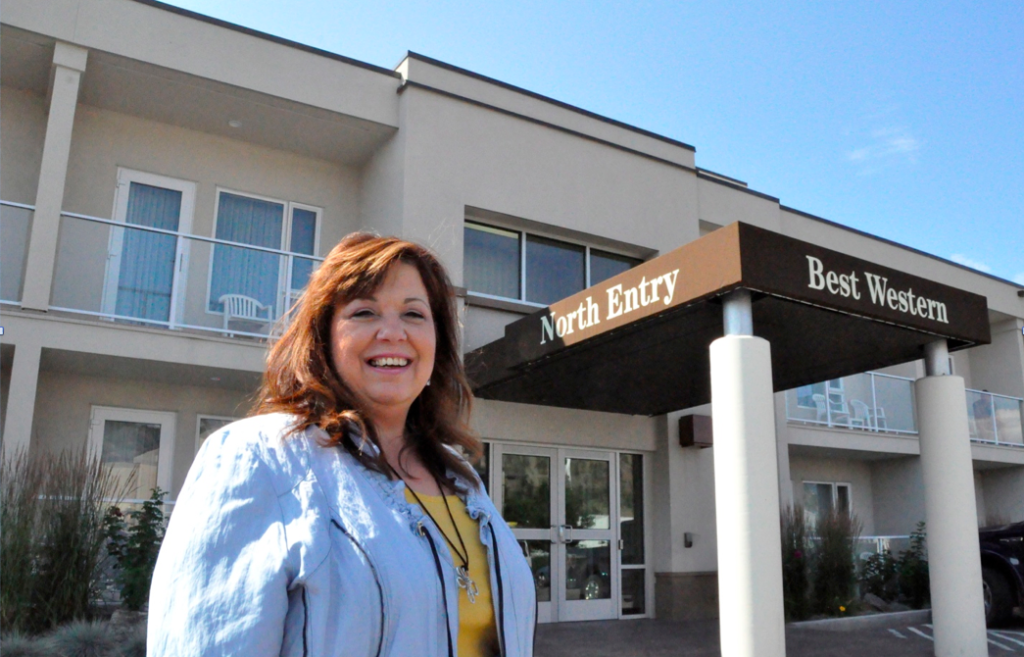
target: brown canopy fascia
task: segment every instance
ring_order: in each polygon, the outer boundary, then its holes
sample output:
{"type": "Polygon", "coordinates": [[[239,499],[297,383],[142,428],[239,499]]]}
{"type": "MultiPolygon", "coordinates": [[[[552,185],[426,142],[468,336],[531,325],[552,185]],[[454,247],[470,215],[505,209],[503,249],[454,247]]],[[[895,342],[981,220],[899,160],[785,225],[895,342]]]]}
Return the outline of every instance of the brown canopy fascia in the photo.
{"type": "Polygon", "coordinates": [[[987,304],[984,297],[740,222],[712,233],[508,325],[504,337],[466,355],[467,372],[478,398],[618,413],[654,415],[710,402],[709,344],[723,334],[721,296],[741,288],[753,292],[753,333],[771,342],[774,387],[777,391],[919,359],[924,345],[944,337],[951,351],[990,342],[987,304]]]}

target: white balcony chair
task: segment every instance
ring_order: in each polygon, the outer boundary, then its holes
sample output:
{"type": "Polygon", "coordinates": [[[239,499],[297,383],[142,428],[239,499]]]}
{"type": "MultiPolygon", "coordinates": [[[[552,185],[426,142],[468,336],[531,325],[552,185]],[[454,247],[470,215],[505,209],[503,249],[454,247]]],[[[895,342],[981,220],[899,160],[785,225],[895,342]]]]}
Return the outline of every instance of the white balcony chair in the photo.
{"type": "Polygon", "coordinates": [[[847,410],[845,401],[841,402],[831,401],[831,414],[826,406],[826,397],[822,394],[812,394],[812,400],[814,401],[817,411],[817,421],[822,422],[827,422],[829,426],[840,425],[850,426],[851,415],[847,410]]]}
{"type": "Polygon", "coordinates": [[[869,415],[873,429],[876,431],[887,430],[887,421],[884,408],[879,406],[869,410],[869,415]]]}
{"type": "Polygon", "coordinates": [[[850,400],[849,404],[851,411],[851,416],[849,422],[851,428],[858,427],[864,429],[873,429],[870,410],[865,402],[858,400],[850,400]]]}
{"type": "Polygon", "coordinates": [[[272,305],[263,303],[249,296],[240,294],[224,294],[218,299],[223,306],[223,327],[225,335],[234,336],[234,332],[229,330],[229,325],[232,320],[236,320],[248,322],[253,322],[270,326],[274,321],[274,313],[272,305]]]}

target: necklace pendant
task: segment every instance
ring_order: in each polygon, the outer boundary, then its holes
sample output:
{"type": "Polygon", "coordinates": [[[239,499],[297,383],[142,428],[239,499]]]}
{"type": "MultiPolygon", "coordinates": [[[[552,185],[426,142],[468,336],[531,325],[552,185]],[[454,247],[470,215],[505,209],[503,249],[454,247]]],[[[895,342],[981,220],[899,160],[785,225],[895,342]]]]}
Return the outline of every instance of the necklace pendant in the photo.
{"type": "Polygon", "coordinates": [[[467,596],[470,603],[475,603],[479,592],[478,587],[469,575],[465,566],[458,566],[456,569],[458,586],[466,590],[467,596]]]}

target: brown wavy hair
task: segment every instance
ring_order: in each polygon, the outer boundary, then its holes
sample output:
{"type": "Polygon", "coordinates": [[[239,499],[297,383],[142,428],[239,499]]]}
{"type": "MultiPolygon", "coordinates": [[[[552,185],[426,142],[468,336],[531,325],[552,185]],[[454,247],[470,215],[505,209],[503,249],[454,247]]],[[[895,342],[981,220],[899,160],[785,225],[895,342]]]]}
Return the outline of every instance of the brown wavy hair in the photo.
{"type": "Polygon", "coordinates": [[[471,482],[477,481],[468,463],[444,446],[452,446],[473,460],[483,451],[480,442],[467,427],[473,398],[460,359],[457,310],[453,285],[438,258],[425,247],[393,237],[381,237],[366,233],[351,233],[335,246],[311,277],[309,284],[294,308],[289,326],[269,352],[263,383],[254,408],[254,414],[283,412],[295,415],[294,432],[316,425],[329,435],[328,445],[340,445],[368,468],[388,475],[392,472],[381,450],[367,452],[360,448],[366,440],[380,448],[377,432],[353,391],[335,370],[332,359],[331,325],[336,309],[353,300],[372,296],[398,262],[415,266],[427,291],[436,335],[435,364],[428,384],[410,408],[406,424],[406,449],[413,449],[436,479],[444,480],[449,469],[471,482]]]}

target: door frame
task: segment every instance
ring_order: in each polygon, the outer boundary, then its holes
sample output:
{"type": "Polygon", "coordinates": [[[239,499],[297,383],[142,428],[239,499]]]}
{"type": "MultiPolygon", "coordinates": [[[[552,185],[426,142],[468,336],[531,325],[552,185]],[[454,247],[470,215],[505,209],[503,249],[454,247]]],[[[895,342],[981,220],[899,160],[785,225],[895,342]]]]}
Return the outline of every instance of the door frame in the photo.
{"type": "MultiPolygon", "coordinates": [[[[94,405],[91,408],[90,426],[88,437],[88,446],[98,457],[102,456],[104,432],[104,424],[106,420],[155,424],[161,425],[157,475],[157,486],[171,495],[174,464],[174,451],[176,440],[176,431],[177,413],[94,405]]],[[[128,499],[124,502],[143,502],[145,499],[128,499]]],[[[168,500],[164,503],[170,503],[174,500],[168,500]]]]}
{"type": "Polygon", "coordinates": [[[644,532],[645,554],[645,595],[648,601],[645,606],[645,614],[623,616],[621,606],[621,559],[620,552],[621,528],[618,520],[620,502],[619,479],[619,456],[623,451],[488,441],[491,446],[490,465],[490,488],[495,506],[501,511],[503,504],[503,456],[508,453],[551,458],[551,475],[550,515],[552,527],[543,529],[512,529],[519,540],[548,541],[550,548],[549,572],[550,602],[538,602],[538,622],[542,623],[594,619],[642,618],[653,616],[652,575],[650,567],[650,542],[648,505],[650,478],[645,465],[643,482],[645,511],[644,532]],[[609,463],[609,530],[572,530],[569,536],[559,536],[559,525],[564,524],[565,474],[564,461],[565,457],[601,460],[609,463]],[[609,539],[610,554],[610,597],[606,600],[584,602],[575,600],[565,600],[565,539],[584,539],[588,538],[609,539]],[[609,537],[599,536],[603,531],[609,533],[609,537]],[[610,607],[602,610],[593,607],[610,607]]]}
{"type": "MultiPolygon", "coordinates": [[[[171,329],[183,322],[184,304],[181,298],[184,294],[188,268],[189,240],[179,236],[191,233],[195,205],[196,183],[156,174],[118,167],[112,220],[126,225],[131,182],[182,192],[177,234],[174,270],[172,281],[169,316],[167,323],[171,329]]],[[[111,319],[115,318],[119,278],[125,229],[112,227],[110,231],[101,305],[101,312],[111,319]]]]}

